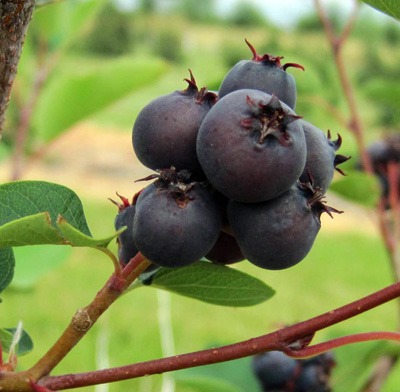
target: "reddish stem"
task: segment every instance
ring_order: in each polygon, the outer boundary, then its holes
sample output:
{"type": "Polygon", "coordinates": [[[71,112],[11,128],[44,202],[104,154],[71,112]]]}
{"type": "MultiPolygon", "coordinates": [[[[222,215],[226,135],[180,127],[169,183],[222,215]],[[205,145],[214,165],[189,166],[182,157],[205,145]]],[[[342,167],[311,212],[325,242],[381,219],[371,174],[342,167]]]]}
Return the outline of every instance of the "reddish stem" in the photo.
{"type": "Polygon", "coordinates": [[[396,270],[397,280],[400,280],[400,214],[400,197],[399,193],[400,187],[400,163],[396,162],[390,162],[388,165],[389,198],[390,207],[392,216],[393,226],[392,224],[393,238],[393,260],[394,266],[396,270]]]}
{"type": "Polygon", "coordinates": [[[400,296],[400,283],[397,283],[352,303],[292,326],[284,328],[269,334],[227,346],[160,359],[114,368],[85,373],[44,377],[39,383],[47,388],[59,390],[86,386],[117,381],[193,367],[216,363],[240,358],[271,350],[282,350],[302,338],[313,335],[315,332],[340,322],[364,312],[400,296]]]}
{"type": "Polygon", "coordinates": [[[325,13],[321,5],[320,0],[314,0],[318,14],[320,18],[333,53],[335,62],[342,88],[350,113],[349,127],[355,136],[360,154],[363,167],[367,173],[373,174],[373,170],[371,161],[365,147],[363,131],[353,89],[348,77],[341,50],[353,27],[358,13],[358,6],[356,2],[351,16],[348,21],[340,38],[336,36],[331,22],[325,13]]]}
{"type": "Polygon", "coordinates": [[[17,127],[15,142],[15,150],[13,155],[11,181],[16,181],[20,179],[23,171],[23,162],[26,144],[26,142],[31,124],[32,116],[44,84],[46,82],[48,75],[48,69],[44,65],[48,50],[47,46],[47,42],[42,41],[40,44],[38,58],[38,66],[39,68],[35,76],[33,85],[31,95],[28,101],[21,110],[19,123],[17,127]]]}
{"type": "MultiPolygon", "coordinates": [[[[372,163],[364,143],[363,131],[352,87],[347,75],[344,61],[341,52],[343,45],[349,36],[354,26],[359,10],[359,5],[358,1],[354,1],[354,8],[346,24],[340,37],[336,36],[332,25],[321,6],[320,0],[314,0],[317,10],[325,31],[328,40],[331,46],[340,80],[341,84],[350,112],[350,116],[349,127],[355,136],[360,154],[362,166],[366,172],[372,175],[374,174],[372,163]]],[[[395,281],[399,281],[400,277],[400,262],[399,247],[396,243],[399,239],[399,233],[393,233],[393,231],[386,217],[385,202],[382,198],[377,207],[377,212],[381,236],[388,252],[395,281]]],[[[383,368],[383,373],[378,369],[374,376],[362,390],[364,392],[371,392],[370,385],[381,385],[384,381],[385,377],[389,374],[391,367],[386,364],[383,368]]],[[[395,211],[395,221],[400,226],[400,206],[397,212],[397,217],[395,211]]],[[[400,231],[400,229],[394,231],[400,231]]]]}
{"type": "Polygon", "coordinates": [[[98,319],[109,307],[113,302],[119,298],[122,293],[150,264],[139,252],[128,264],[123,271],[122,275],[123,279],[123,284],[120,283],[121,278],[117,277],[113,274],[107,283],[97,294],[92,303],[78,311],[64,332],[54,345],[50,349],[28,372],[31,379],[37,380],[41,377],[50,373],[58,364],[86,334],[98,319]]]}
{"type": "Polygon", "coordinates": [[[364,342],[368,341],[379,340],[388,340],[400,342],[400,333],[394,332],[384,332],[380,331],[378,332],[372,332],[356,334],[337,338],[332,340],[311,346],[306,347],[300,350],[295,350],[287,347],[282,350],[289,356],[295,358],[305,358],[315,356],[325,352],[345,345],[364,342]]]}

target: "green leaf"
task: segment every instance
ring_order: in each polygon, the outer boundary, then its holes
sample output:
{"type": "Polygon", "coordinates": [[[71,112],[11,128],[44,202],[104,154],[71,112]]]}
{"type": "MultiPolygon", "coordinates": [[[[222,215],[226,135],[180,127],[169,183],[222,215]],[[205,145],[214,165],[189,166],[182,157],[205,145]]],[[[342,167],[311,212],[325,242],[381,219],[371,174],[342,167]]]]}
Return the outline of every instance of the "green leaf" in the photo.
{"type": "Polygon", "coordinates": [[[124,227],[117,232],[110,236],[104,239],[95,239],[82,233],[76,229],[67,222],[62,218],[60,218],[57,223],[58,226],[64,238],[71,246],[78,247],[106,248],[113,239],[126,229],[126,227],[124,227]]]}
{"type": "Polygon", "coordinates": [[[360,172],[353,172],[348,174],[348,176],[344,177],[339,180],[335,181],[331,184],[329,189],[347,199],[368,207],[375,207],[381,194],[381,190],[378,179],[375,176],[360,172]]]}
{"type": "Polygon", "coordinates": [[[0,293],[9,285],[13,278],[14,274],[15,264],[15,260],[13,250],[9,248],[0,249],[0,293]]]}
{"type": "Polygon", "coordinates": [[[34,17],[30,26],[34,37],[38,40],[38,36],[48,44],[50,50],[59,50],[65,47],[78,37],[83,29],[91,23],[93,18],[102,6],[104,2],[103,0],[87,0],[83,1],[77,0],[71,0],[55,4],[54,0],[44,0],[37,3],[39,9],[35,12],[34,17]]]}
{"type": "Polygon", "coordinates": [[[39,101],[35,112],[34,123],[41,141],[48,142],[73,125],[100,111],[130,93],[134,90],[153,82],[165,71],[165,64],[158,60],[121,58],[108,62],[104,61],[91,69],[82,70],[79,64],[74,68],[66,73],[57,75],[45,89],[39,101]]]}
{"type": "Polygon", "coordinates": [[[80,231],[87,235],[91,235],[85,218],[81,201],[73,191],[61,185],[42,181],[21,181],[0,185],[0,225],[32,215],[36,215],[45,212],[49,212],[50,224],[57,230],[56,224],[59,214],[73,226],[80,231]]]}
{"type": "Polygon", "coordinates": [[[397,19],[400,19],[400,2],[397,0],[363,0],[363,3],[364,2],[388,15],[389,15],[397,19]]]}
{"type": "Polygon", "coordinates": [[[60,216],[57,221],[57,230],[53,227],[47,212],[29,216],[12,221],[0,227],[0,248],[47,244],[54,245],[70,245],[76,247],[82,247],[105,248],[109,245],[110,241],[123,231],[123,229],[104,239],[96,239],[81,232],[68,223],[64,218],[60,216]]]}
{"type": "MultiPolygon", "coordinates": [[[[21,356],[26,354],[33,350],[33,342],[31,338],[25,330],[22,330],[21,336],[16,352],[17,356],[21,356]]],[[[3,351],[8,352],[12,343],[13,338],[17,328],[5,328],[0,330],[0,337],[2,345],[3,351]]]]}
{"type": "Polygon", "coordinates": [[[239,388],[232,383],[221,379],[203,376],[192,376],[188,377],[176,377],[176,383],[179,389],[181,389],[187,392],[244,392],[243,389],[239,388]]]}
{"type": "Polygon", "coordinates": [[[274,290],[261,281],[240,271],[225,266],[215,265],[208,262],[200,261],[190,266],[177,269],[163,268],[154,275],[151,286],[185,296],[197,299],[201,301],[217,305],[242,307],[255,305],[265,301],[274,295],[274,290]]]}
{"type": "Polygon", "coordinates": [[[38,214],[29,216],[12,221],[0,227],[0,248],[15,247],[20,246],[44,244],[61,244],[65,243],[51,223],[48,212],[38,214]]]}
{"type": "Polygon", "coordinates": [[[54,184],[41,182],[27,181],[29,182],[13,183],[0,186],[0,222],[7,222],[0,227],[0,248],[16,247],[20,246],[45,244],[58,245],[69,245],[77,247],[87,247],[102,248],[107,247],[111,240],[115,238],[123,229],[104,239],[94,239],[90,234],[79,198],[70,189],[54,184]],[[27,214],[38,211],[43,210],[45,211],[28,216],[27,214]],[[18,217],[25,214],[27,216],[18,217]]]}

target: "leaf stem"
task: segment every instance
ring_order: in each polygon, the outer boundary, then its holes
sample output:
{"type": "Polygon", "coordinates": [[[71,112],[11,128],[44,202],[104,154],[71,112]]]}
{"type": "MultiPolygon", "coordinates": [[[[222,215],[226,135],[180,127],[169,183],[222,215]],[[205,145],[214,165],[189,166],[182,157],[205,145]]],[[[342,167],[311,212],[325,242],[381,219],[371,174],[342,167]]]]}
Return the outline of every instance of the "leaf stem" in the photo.
{"type": "Polygon", "coordinates": [[[393,341],[400,342],[400,333],[396,332],[391,332],[380,331],[376,332],[371,332],[355,334],[337,338],[318,344],[310,346],[304,348],[299,350],[295,350],[288,347],[284,348],[282,351],[287,355],[294,358],[306,358],[318,355],[330,350],[346,345],[351,344],[377,340],[389,340],[393,341]]]}
{"type": "Polygon", "coordinates": [[[115,270],[115,272],[114,272],[117,277],[121,277],[122,275],[122,269],[119,261],[116,257],[113,252],[112,252],[107,248],[97,247],[96,249],[104,253],[110,257],[113,263],[115,270]]]}

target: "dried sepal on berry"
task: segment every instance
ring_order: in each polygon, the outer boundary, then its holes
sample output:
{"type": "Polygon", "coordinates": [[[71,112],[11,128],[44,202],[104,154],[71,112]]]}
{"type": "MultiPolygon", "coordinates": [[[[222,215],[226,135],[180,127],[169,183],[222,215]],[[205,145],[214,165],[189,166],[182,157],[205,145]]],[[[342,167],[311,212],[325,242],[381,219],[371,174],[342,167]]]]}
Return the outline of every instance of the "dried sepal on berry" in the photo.
{"type": "Polygon", "coordinates": [[[307,167],[307,172],[309,180],[308,182],[299,182],[298,184],[300,188],[308,192],[309,192],[309,196],[307,200],[307,205],[309,209],[315,211],[320,217],[323,212],[325,212],[333,219],[332,213],[340,214],[344,212],[336,209],[327,205],[326,204],[325,195],[320,187],[316,186],[314,179],[309,169],[307,167]]]}
{"type": "Polygon", "coordinates": [[[247,44],[251,51],[253,55],[252,61],[257,62],[272,63],[283,70],[286,71],[287,68],[292,67],[298,68],[303,70],[304,72],[305,70],[304,66],[301,65],[296,63],[287,63],[283,65],[282,65],[280,60],[281,60],[285,57],[279,56],[274,56],[267,54],[261,55],[263,56],[258,55],[255,49],[252,44],[251,45],[247,39],[245,39],[246,44],[247,44]]]}
{"type": "Polygon", "coordinates": [[[156,179],[155,183],[154,183],[157,189],[163,190],[167,189],[168,191],[167,196],[175,199],[177,203],[180,208],[186,208],[189,202],[193,200],[188,193],[193,187],[197,182],[192,180],[192,173],[187,170],[177,170],[172,166],[168,169],[161,169],[157,170],[157,174],[153,174],[144,178],[137,180],[138,181],[146,181],[156,179]]]}
{"type": "Polygon", "coordinates": [[[259,102],[253,100],[247,95],[247,104],[249,105],[252,116],[242,120],[241,125],[249,131],[255,130],[259,132],[260,135],[258,143],[262,145],[269,134],[275,137],[284,146],[286,146],[292,142],[291,138],[286,131],[287,126],[294,121],[302,118],[301,116],[293,115],[284,110],[280,101],[276,96],[272,95],[270,101],[266,103],[260,100],[259,102]]]}
{"type": "MultiPolygon", "coordinates": [[[[351,157],[347,157],[343,155],[339,154],[336,154],[334,160],[334,167],[336,171],[345,176],[346,174],[337,166],[351,159],[351,157]]],[[[328,128],[327,135],[327,137],[328,141],[335,151],[339,150],[342,144],[342,138],[340,134],[337,134],[338,138],[334,141],[332,141],[332,137],[331,132],[328,128]]]]}
{"type": "Polygon", "coordinates": [[[214,105],[218,98],[218,97],[215,93],[208,91],[207,87],[198,88],[196,81],[191,70],[189,68],[190,79],[186,78],[183,80],[188,83],[188,87],[180,92],[184,95],[193,96],[197,100],[199,104],[207,103],[211,106],[214,105]]]}

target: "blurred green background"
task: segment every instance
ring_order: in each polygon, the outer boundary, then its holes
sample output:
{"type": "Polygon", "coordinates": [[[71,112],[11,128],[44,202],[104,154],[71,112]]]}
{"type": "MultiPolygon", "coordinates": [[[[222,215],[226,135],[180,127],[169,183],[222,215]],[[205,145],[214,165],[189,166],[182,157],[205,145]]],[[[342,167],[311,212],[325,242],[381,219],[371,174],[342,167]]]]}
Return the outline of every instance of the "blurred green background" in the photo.
{"type": "MultiPolygon", "coordinates": [[[[348,113],[330,50],[312,2],[300,2],[298,16],[283,0],[280,11],[255,1],[171,0],[112,1],[104,0],[67,0],[58,3],[39,2],[28,32],[8,112],[3,141],[0,145],[0,179],[4,182],[11,178],[48,180],[69,186],[82,198],[88,221],[95,236],[109,235],[117,210],[107,199],[117,192],[130,197],[142,186],[133,182],[151,172],[137,161],[131,146],[131,129],[137,114],[150,100],[186,86],[182,80],[192,71],[199,85],[217,91],[226,72],[239,60],[252,58],[244,41],[245,37],[262,53],[284,56],[286,61],[303,64],[307,70],[288,69],[296,78],[298,93],[296,112],[321,129],[340,133],[345,141],[340,153],[354,157],[344,168],[350,173],[358,158],[356,142],[342,120],[348,113]],[[15,139],[23,126],[27,132],[21,171],[15,172],[15,139]]],[[[86,337],[56,369],[55,374],[89,371],[102,366],[118,366],[163,356],[160,329],[169,329],[168,313],[158,318],[164,301],[171,300],[171,316],[176,354],[246,339],[313,316],[349,302],[391,283],[392,279],[385,249],[380,240],[367,188],[352,180],[347,184],[364,206],[328,193],[329,204],[347,213],[333,220],[323,218],[323,228],[312,251],[304,262],[285,271],[262,271],[245,262],[236,267],[260,278],[277,290],[277,295],[265,303],[251,308],[229,308],[214,306],[174,295],[159,294],[152,288],[141,288],[120,299],[86,337]]],[[[17,266],[15,282],[2,295],[0,325],[14,328],[20,319],[34,340],[35,350],[19,361],[19,370],[26,369],[38,360],[61,333],[77,309],[89,303],[111,273],[112,266],[105,256],[90,250],[50,247],[32,247],[16,249],[17,266]]],[[[399,130],[400,28],[398,22],[363,5],[354,30],[344,48],[347,70],[354,87],[367,142],[399,130]]],[[[176,392],[228,391],[257,392],[258,387],[251,373],[249,359],[174,373],[176,392]]],[[[386,350],[399,350],[395,345],[371,343],[336,349],[338,364],[333,375],[333,392],[359,391],[378,355],[386,350]]],[[[395,329],[397,324],[396,304],[393,302],[317,334],[315,342],[351,333],[395,329]]],[[[86,391],[105,391],[170,392],[174,390],[160,375],[90,388],[86,391]]],[[[346,19],[348,2],[323,2],[338,32],[346,19]]],[[[399,364],[385,384],[383,392],[398,392],[400,383],[399,364]]]]}

